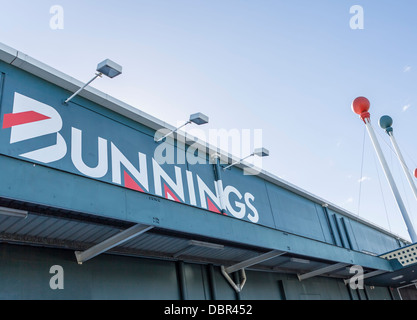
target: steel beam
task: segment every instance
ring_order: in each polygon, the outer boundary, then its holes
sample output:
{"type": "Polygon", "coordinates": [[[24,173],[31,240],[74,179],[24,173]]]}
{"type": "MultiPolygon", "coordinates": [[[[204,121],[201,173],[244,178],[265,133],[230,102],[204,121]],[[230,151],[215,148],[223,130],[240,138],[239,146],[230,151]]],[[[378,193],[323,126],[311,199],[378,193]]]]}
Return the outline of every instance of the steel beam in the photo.
{"type": "MultiPolygon", "coordinates": [[[[210,214],[198,207],[182,204],[160,197],[158,202],[150,200],[148,195],[111,184],[101,182],[63,171],[50,169],[42,166],[34,166],[28,162],[0,155],[0,166],[3,170],[1,175],[0,192],[2,198],[14,200],[67,210],[85,212],[102,217],[119,220],[128,220],[134,223],[153,225],[155,217],[161,222],[157,227],[181,233],[190,234],[197,234],[202,237],[232,242],[253,247],[264,248],[271,250],[287,251],[293,255],[307,256],[310,260],[324,260],[363,266],[367,269],[393,271],[399,268],[387,260],[357,251],[335,246],[335,245],[278,230],[273,227],[250,223],[237,219],[225,219],[222,215],[210,214]],[[98,195],[91,190],[99,189],[101,201],[96,201],[92,207],[90,200],[98,195]],[[44,190],[54,190],[53,197],[46,192],[33,193],[33,189],[44,190]],[[207,228],[207,225],[222,225],[222,228],[207,228]],[[121,207],[117,199],[129,204],[121,207]],[[73,198],[78,196],[78,200],[74,203],[73,198]],[[182,223],[189,220],[193,223],[182,223]],[[60,188],[55,187],[60,184],[60,188]],[[173,215],[174,210],[177,214],[173,215]]],[[[365,225],[372,225],[359,221],[365,225]]]]}
{"type": "Polygon", "coordinates": [[[209,249],[219,250],[223,250],[224,249],[224,245],[221,245],[213,243],[206,242],[195,240],[190,240],[188,243],[188,245],[182,249],[172,255],[172,257],[176,258],[181,255],[182,255],[189,250],[194,247],[203,247],[209,249]]]}
{"type": "Polygon", "coordinates": [[[111,249],[132,239],[152,229],[154,227],[142,224],[138,224],[126,230],[121,232],[114,236],[88,249],[84,251],[75,251],[75,255],[78,262],[80,264],[89,260],[98,255],[111,249]]]}
{"type": "MultiPolygon", "coordinates": [[[[381,270],[377,270],[373,271],[366,273],[362,275],[362,279],[365,279],[376,276],[383,274],[388,272],[387,271],[381,270]]],[[[351,279],[349,278],[344,280],[345,285],[349,284],[351,279]]]]}
{"type": "Polygon", "coordinates": [[[274,250],[263,254],[262,254],[258,256],[238,263],[229,267],[225,268],[225,272],[229,274],[234,272],[260,263],[285,254],[286,252],[282,251],[274,250]]]}
{"type": "Polygon", "coordinates": [[[235,283],[236,279],[235,277],[235,282],[230,276],[228,272],[227,274],[226,268],[223,266],[221,266],[221,271],[223,275],[235,291],[235,292],[239,294],[242,290],[245,284],[247,279],[246,275],[245,270],[244,268],[240,269],[241,278],[240,282],[242,283],[238,284],[235,283]]]}
{"type": "Polygon", "coordinates": [[[310,278],[327,273],[331,273],[332,272],[343,268],[347,266],[348,266],[348,264],[342,263],[338,263],[326,267],[314,270],[313,271],[302,274],[299,274],[297,275],[299,280],[302,281],[306,279],[310,278]]]}

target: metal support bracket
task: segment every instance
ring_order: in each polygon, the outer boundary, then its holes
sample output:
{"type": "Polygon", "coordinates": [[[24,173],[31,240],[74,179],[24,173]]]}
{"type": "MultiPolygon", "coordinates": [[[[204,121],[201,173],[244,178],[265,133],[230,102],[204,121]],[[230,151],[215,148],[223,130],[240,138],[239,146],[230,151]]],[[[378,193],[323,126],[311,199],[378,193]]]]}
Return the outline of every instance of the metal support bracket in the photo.
{"type": "Polygon", "coordinates": [[[223,266],[221,266],[221,271],[223,275],[236,292],[240,293],[242,290],[246,282],[246,276],[245,269],[241,269],[240,271],[241,277],[241,281],[239,285],[235,284],[235,282],[231,279],[230,275],[226,272],[226,268],[223,266]]]}
{"type": "Polygon", "coordinates": [[[332,265],[322,268],[314,270],[313,271],[302,274],[298,274],[297,276],[299,280],[300,281],[327,273],[333,272],[348,266],[348,264],[342,263],[338,263],[333,265],[332,265]]]}
{"type": "Polygon", "coordinates": [[[241,269],[243,269],[260,263],[282,255],[286,253],[286,252],[275,250],[268,252],[255,257],[238,263],[229,267],[225,268],[225,271],[230,274],[241,269]]]}
{"type": "Polygon", "coordinates": [[[79,265],[81,264],[104,252],[105,252],[142,234],[152,229],[153,226],[138,224],[128,229],[123,231],[108,239],[84,251],[75,251],[75,255],[79,265]]]}
{"type": "MultiPolygon", "coordinates": [[[[377,270],[363,274],[362,278],[363,280],[369,278],[383,274],[388,272],[389,271],[380,270],[377,270]]],[[[345,279],[344,281],[345,285],[348,285],[350,283],[351,279],[345,279]]]]}
{"type": "Polygon", "coordinates": [[[200,241],[195,240],[192,240],[188,241],[188,243],[189,244],[182,249],[176,252],[172,255],[172,257],[177,258],[182,255],[186,253],[186,252],[194,247],[201,247],[209,249],[219,250],[223,250],[224,249],[224,245],[220,245],[218,244],[200,241]]]}
{"type": "Polygon", "coordinates": [[[238,263],[234,265],[227,267],[221,266],[221,270],[223,275],[230,284],[235,290],[237,293],[241,292],[246,282],[245,268],[252,266],[271,259],[282,255],[287,252],[276,250],[274,250],[260,255],[238,263]],[[241,283],[238,285],[231,279],[230,274],[240,270],[241,276],[241,283]]]}

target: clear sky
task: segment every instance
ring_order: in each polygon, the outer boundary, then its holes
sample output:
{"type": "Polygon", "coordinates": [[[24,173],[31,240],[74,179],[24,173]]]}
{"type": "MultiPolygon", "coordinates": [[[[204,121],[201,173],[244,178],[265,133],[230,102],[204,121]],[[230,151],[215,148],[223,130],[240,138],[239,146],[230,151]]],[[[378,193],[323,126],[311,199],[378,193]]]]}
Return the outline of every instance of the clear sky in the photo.
{"type": "Polygon", "coordinates": [[[108,57],[124,66],[124,74],[112,80],[105,78],[95,81],[93,86],[162,120],[174,125],[188,118],[189,114],[200,111],[211,117],[206,129],[263,129],[263,145],[270,150],[271,156],[263,161],[263,168],[283,179],[408,239],[407,231],[366,133],[364,141],[364,125],[350,109],[353,98],[364,95],[371,101],[371,118],[386,157],[414,224],[417,229],[417,204],[385,133],[377,125],[380,116],[388,114],[394,118],[394,131],[410,169],[417,167],[417,55],[417,2],[413,0],[359,0],[355,1],[341,0],[135,0],[37,1],[21,0],[9,1],[1,0],[0,41],[82,81],[87,81],[93,76],[98,62],[108,57]],[[364,29],[352,29],[350,7],[360,5],[364,11],[364,29]],[[63,7],[64,28],[55,30],[50,27],[52,5],[63,7]]]}

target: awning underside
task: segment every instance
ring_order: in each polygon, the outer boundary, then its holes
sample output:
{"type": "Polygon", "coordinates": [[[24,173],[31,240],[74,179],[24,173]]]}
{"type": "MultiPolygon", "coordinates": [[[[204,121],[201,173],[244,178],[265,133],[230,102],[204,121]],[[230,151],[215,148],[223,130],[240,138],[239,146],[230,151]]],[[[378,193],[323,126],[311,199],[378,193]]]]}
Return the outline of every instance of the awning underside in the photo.
{"type": "MultiPolygon", "coordinates": [[[[18,244],[42,246],[52,248],[60,248],[74,251],[74,262],[85,263],[101,254],[113,254],[162,259],[174,261],[179,260],[190,262],[222,266],[225,271],[230,274],[246,269],[273,272],[296,274],[301,282],[314,277],[323,276],[344,279],[346,283],[354,274],[350,265],[336,261],[326,261],[309,256],[300,256],[288,252],[248,246],[219,239],[204,238],[197,235],[178,233],[168,230],[164,230],[156,227],[85,216],[67,212],[50,210],[42,213],[29,211],[26,218],[15,216],[0,215],[0,242],[18,244]]],[[[415,278],[413,266],[409,266],[393,273],[374,269],[364,269],[365,275],[365,284],[397,287],[404,285],[404,281],[412,282],[415,278]]]]}

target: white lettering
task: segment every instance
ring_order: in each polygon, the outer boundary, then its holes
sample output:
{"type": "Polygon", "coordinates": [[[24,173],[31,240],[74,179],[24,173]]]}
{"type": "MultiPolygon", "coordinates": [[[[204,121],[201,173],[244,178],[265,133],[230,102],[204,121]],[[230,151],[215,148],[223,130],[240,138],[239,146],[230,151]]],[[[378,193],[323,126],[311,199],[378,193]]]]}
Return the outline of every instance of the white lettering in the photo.
{"type": "Polygon", "coordinates": [[[228,211],[235,217],[241,219],[245,217],[246,212],[246,208],[244,204],[240,202],[236,201],[235,202],[236,207],[240,208],[240,210],[236,211],[232,205],[230,203],[230,193],[234,193],[238,198],[240,200],[242,199],[242,195],[235,187],[231,186],[227,186],[224,190],[225,204],[228,211]]]}
{"type": "Polygon", "coordinates": [[[246,205],[248,206],[250,210],[252,210],[253,215],[248,214],[248,218],[251,222],[256,223],[259,221],[259,215],[257,210],[250,201],[254,201],[255,199],[255,198],[252,194],[248,193],[246,193],[245,196],[244,195],[246,205]]]}
{"type": "Polygon", "coordinates": [[[113,183],[122,184],[121,177],[121,165],[123,165],[140,183],[147,191],[149,190],[148,181],[147,164],[146,159],[146,155],[142,153],[138,152],[139,158],[139,170],[134,167],[130,162],[111,141],[111,148],[112,170],[112,179],[113,183]]]}
{"type": "Polygon", "coordinates": [[[220,208],[220,202],[218,192],[216,189],[216,196],[197,174],[197,182],[199,191],[201,207],[205,209],[208,209],[208,207],[206,199],[206,194],[208,195],[210,199],[214,202],[217,207],[220,208]]]}
{"type": "MultiPolygon", "coordinates": [[[[138,167],[132,164],[114,143],[103,138],[97,136],[97,147],[93,147],[93,153],[83,145],[83,130],[72,127],[68,143],[71,145],[71,160],[75,168],[85,176],[98,179],[110,175],[109,168],[111,160],[111,181],[116,184],[121,185],[124,178],[124,187],[143,192],[142,188],[149,192],[147,155],[138,151],[138,167]],[[137,185],[135,181],[139,182],[141,186],[137,185]]],[[[64,138],[59,132],[63,126],[62,118],[54,108],[22,95],[15,93],[13,113],[7,114],[3,117],[3,128],[11,128],[10,144],[35,138],[56,134],[57,140],[55,145],[19,155],[29,159],[47,163],[60,160],[66,156],[67,150],[67,144],[64,138]],[[25,119],[26,123],[18,123],[25,119]]],[[[186,170],[186,180],[190,204],[197,206],[197,192],[200,200],[200,207],[214,211],[228,211],[236,218],[242,219],[246,216],[252,222],[256,224],[259,220],[259,214],[253,203],[256,199],[250,192],[243,195],[238,189],[230,185],[224,188],[221,180],[215,181],[211,180],[214,185],[214,193],[197,174],[197,185],[195,186],[193,172],[186,170]],[[235,198],[232,206],[231,196],[235,198]]],[[[185,202],[185,198],[182,171],[180,167],[174,166],[175,179],[171,178],[162,168],[158,160],[152,157],[154,193],[179,202],[185,202]]],[[[174,142],[170,143],[165,140],[164,144],[158,146],[155,152],[161,162],[174,161],[174,142]]],[[[193,155],[195,164],[207,157],[198,144],[190,149],[188,155],[193,155]]],[[[255,145],[262,139],[262,130],[255,130],[255,145]]],[[[238,137],[238,132],[231,130],[228,135],[227,139],[238,137]]],[[[244,137],[249,139],[249,132],[244,130],[244,137]]],[[[192,159],[187,156],[187,164],[191,164],[192,159]]],[[[209,165],[204,167],[213,171],[213,166],[209,165]]]]}
{"type": "Polygon", "coordinates": [[[195,206],[197,205],[195,191],[193,177],[193,173],[187,170],[186,172],[188,189],[190,198],[190,204],[195,206]]]}
{"type": "Polygon", "coordinates": [[[59,113],[52,107],[38,101],[15,92],[14,98],[13,111],[14,116],[26,113],[32,113],[41,118],[36,119],[36,121],[30,121],[26,123],[18,125],[12,125],[11,128],[10,142],[11,144],[51,134],[56,134],[56,144],[54,145],[19,155],[22,157],[47,164],[61,159],[67,154],[67,146],[65,141],[61,134],[57,133],[62,129],[63,123],[59,113]],[[37,119],[43,119],[40,121],[37,119]]]}
{"type": "Polygon", "coordinates": [[[176,184],[169,176],[160,166],[154,159],[152,159],[153,167],[154,179],[155,193],[160,196],[163,196],[162,187],[162,177],[168,185],[184,202],[184,190],[183,186],[181,169],[175,165],[176,184]]]}
{"type": "Polygon", "coordinates": [[[100,137],[98,137],[98,163],[96,167],[92,168],[85,164],[82,158],[82,131],[73,127],[72,129],[71,157],[71,158],[74,165],[80,172],[90,177],[95,178],[101,178],[105,176],[108,171],[108,155],[107,140],[100,137]]]}

